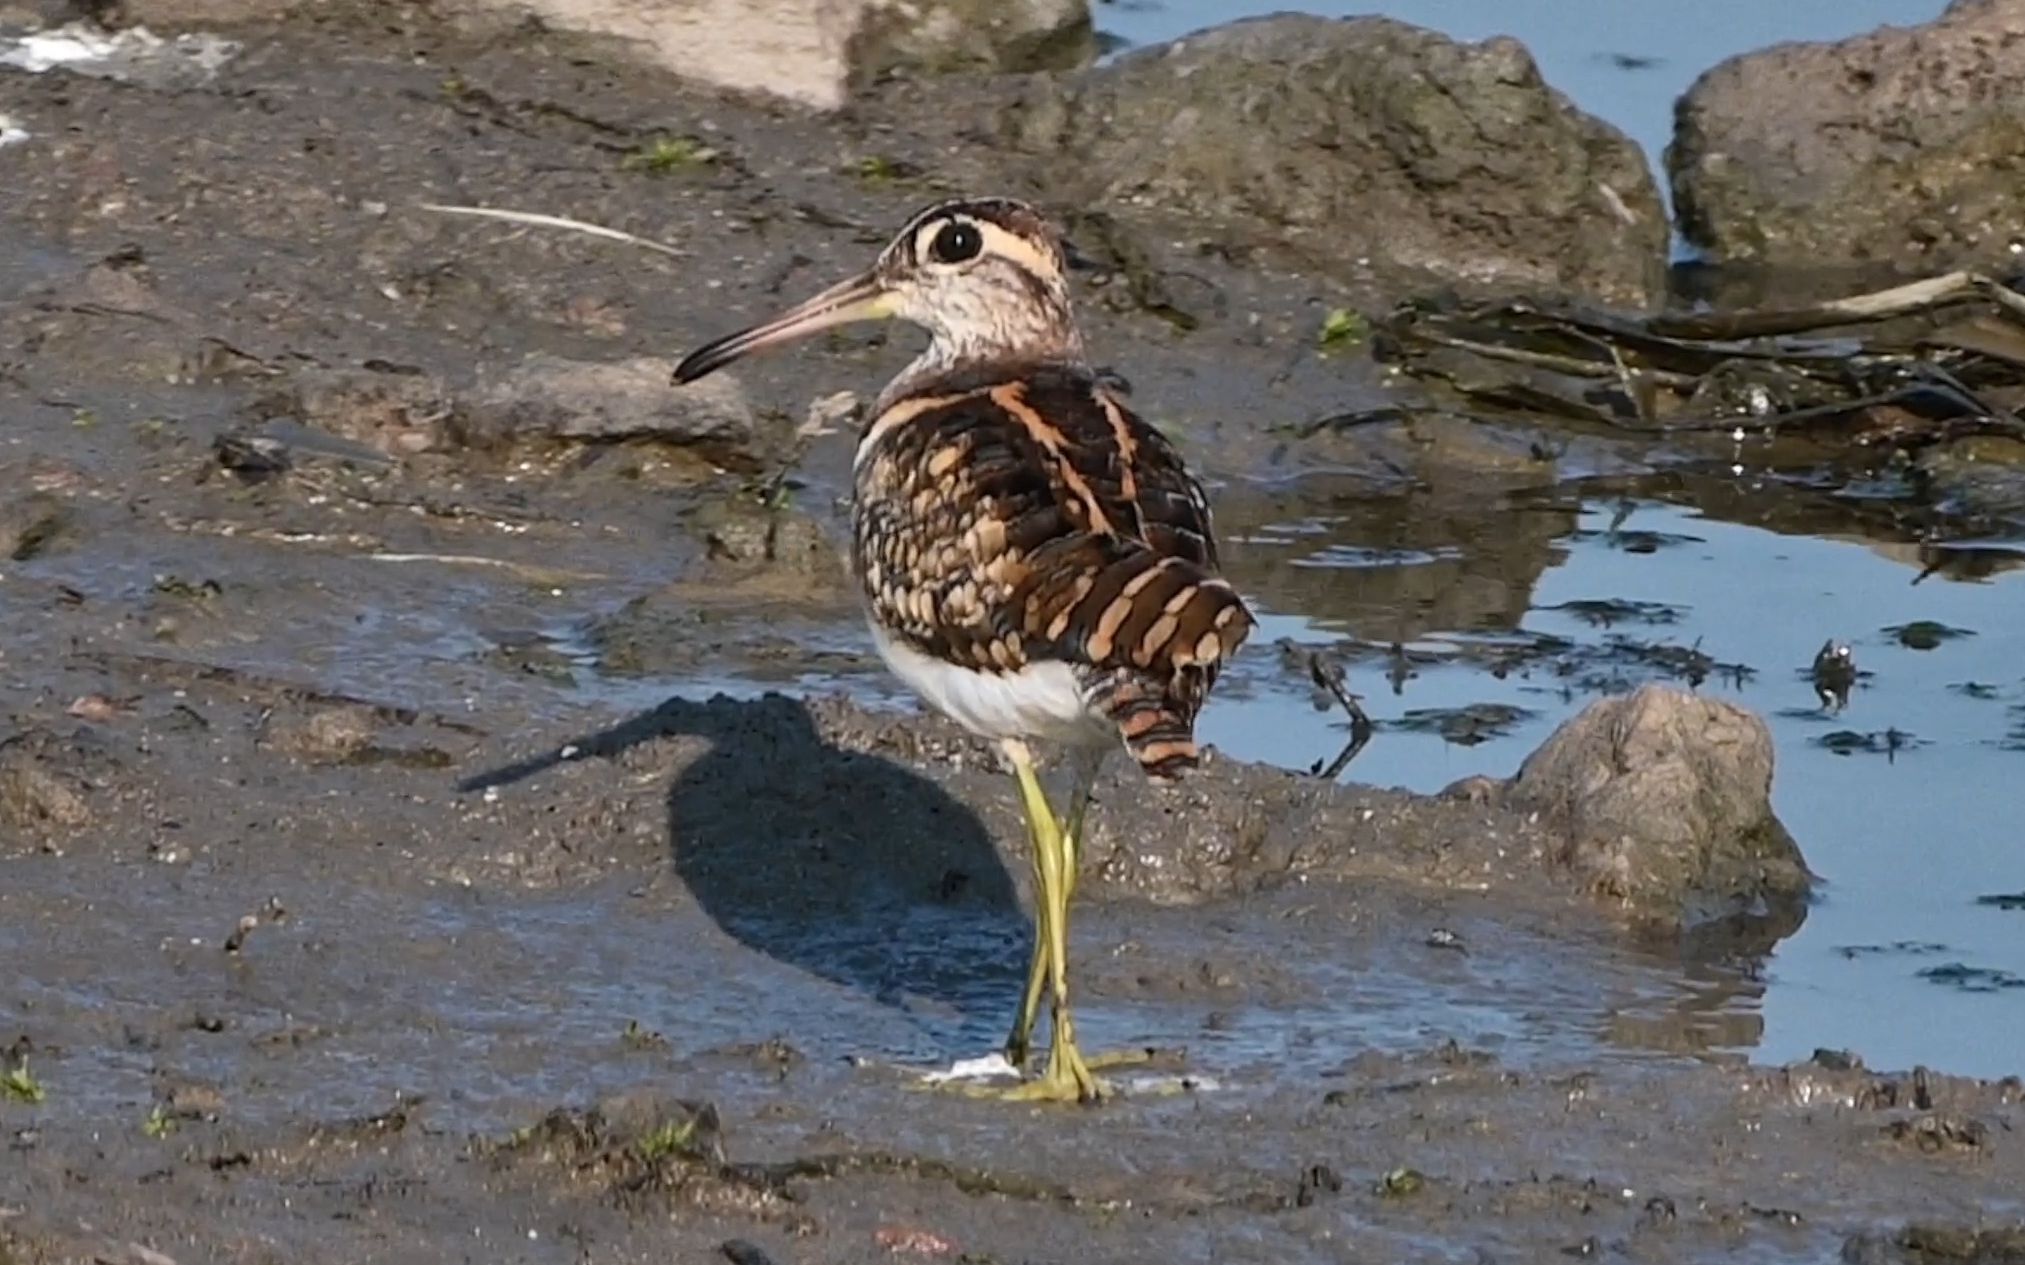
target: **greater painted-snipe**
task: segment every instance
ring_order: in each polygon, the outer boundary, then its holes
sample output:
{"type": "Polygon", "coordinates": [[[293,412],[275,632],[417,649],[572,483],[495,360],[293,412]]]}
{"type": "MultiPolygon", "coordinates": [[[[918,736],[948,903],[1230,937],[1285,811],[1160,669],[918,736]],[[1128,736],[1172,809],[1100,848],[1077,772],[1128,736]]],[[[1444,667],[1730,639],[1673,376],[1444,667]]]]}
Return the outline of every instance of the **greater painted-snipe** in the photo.
{"type": "Polygon", "coordinates": [[[886,664],[928,703],[970,731],[999,741],[1017,779],[1032,841],[1036,934],[1028,982],[1005,1049],[1009,1062],[1023,1069],[1041,997],[1051,998],[1052,1037],[1045,1071],[1008,1092],[1023,1099],[1092,1100],[1101,1086],[1076,1044],[1069,1004],[1066,933],[1081,829],[1102,756],[1121,743],[1151,777],[1170,780],[1198,762],[1193,723],[1219,671],[1253,629],[1252,615],[1220,574],[1207,497],[1167,438],[1124,405],[1090,367],[1071,311],[1061,240],[1043,217],[1018,200],[987,198],[947,201],[917,213],[869,269],[771,320],[706,345],[679,364],[676,380],[691,382],[749,353],[848,322],[899,317],[928,330],[930,345],[879,396],[856,446],[853,556],[873,637],[886,664]],[[1072,806],[1065,819],[1054,814],[1036,774],[1030,739],[1065,744],[1077,754],[1072,806]]]}

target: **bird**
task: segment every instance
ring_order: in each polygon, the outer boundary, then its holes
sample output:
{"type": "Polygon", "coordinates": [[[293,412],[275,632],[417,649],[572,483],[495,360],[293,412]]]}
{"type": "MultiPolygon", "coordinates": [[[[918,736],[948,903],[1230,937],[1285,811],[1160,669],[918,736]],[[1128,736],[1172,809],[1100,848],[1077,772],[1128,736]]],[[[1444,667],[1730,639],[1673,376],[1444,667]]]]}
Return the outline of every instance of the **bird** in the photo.
{"type": "Polygon", "coordinates": [[[997,1093],[1025,1101],[1092,1102],[1108,1091],[1075,1038],[1068,973],[1068,915],[1092,790],[1107,755],[1122,747],[1152,781],[1173,782],[1202,759],[1193,727],[1213,685],[1256,625],[1253,613],[1221,571],[1208,496],[1170,439],[1131,409],[1090,361],[1072,308],[1064,238],[1041,212],[1014,197],[948,199],[916,212],[869,268],[771,319],[695,348],[673,371],[676,383],[690,383],[751,354],[851,322],[898,319],[926,330],[928,344],[877,396],[856,439],[852,468],[851,560],[873,641],[886,666],[934,710],[1000,747],[1016,781],[1031,846],[1035,934],[1028,976],[1003,1053],[1023,1079],[997,1093]],[[1074,767],[1068,811],[1058,815],[1039,780],[1035,743],[1066,749],[1074,767]],[[1037,1075],[1026,1075],[1042,999],[1051,1015],[1047,1061],[1037,1075]]]}

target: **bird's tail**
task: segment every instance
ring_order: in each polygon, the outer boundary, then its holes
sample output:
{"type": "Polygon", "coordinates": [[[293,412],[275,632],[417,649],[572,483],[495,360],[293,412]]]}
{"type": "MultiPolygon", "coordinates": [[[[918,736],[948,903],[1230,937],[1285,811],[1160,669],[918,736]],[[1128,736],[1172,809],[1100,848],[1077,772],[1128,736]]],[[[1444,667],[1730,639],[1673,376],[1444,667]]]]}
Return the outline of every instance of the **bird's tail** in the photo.
{"type": "MultiPolygon", "coordinates": [[[[1118,729],[1124,744],[1148,776],[1161,781],[1173,781],[1199,763],[1199,750],[1193,731],[1196,718],[1220,670],[1249,634],[1255,622],[1234,590],[1222,579],[1199,579],[1173,595],[1176,600],[1154,608],[1162,612],[1149,632],[1154,635],[1171,626],[1166,645],[1148,657],[1148,666],[1118,671],[1102,702],[1118,729]]],[[[1157,601],[1163,596],[1155,585],[1148,594],[1157,601]]]]}
{"type": "Polygon", "coordinates": [[[1175,705],[1141,681],[1115,687],[1107,701],[1110,716],[1117,725],[1126,748],[1148,776],[1159,781],[1173,781],[1199,764],[1199,749],[1193,733],[1194,709],[1175,705]]]}

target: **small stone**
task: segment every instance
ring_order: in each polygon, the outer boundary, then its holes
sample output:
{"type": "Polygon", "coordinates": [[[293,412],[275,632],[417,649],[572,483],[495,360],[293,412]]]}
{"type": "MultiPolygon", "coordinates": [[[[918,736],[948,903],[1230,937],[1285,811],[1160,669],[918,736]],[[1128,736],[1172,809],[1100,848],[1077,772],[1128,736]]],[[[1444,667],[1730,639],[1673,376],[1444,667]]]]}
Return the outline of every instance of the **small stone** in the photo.
{"type": "Polygon", "coordinates": [[[875,1229],[873,1236],[875,1243],[890,1253],[897,1255],[947,1256],[955,1253],[956,1248],[947,1238],[920,1227],[889,1225],[875,1229]]]}
{"type": "Polygon", "coordinates": [[[1428,947],[1453,951],[1467,954],[1467,947],[1461,937],[1452,931],[1445,928],[1436,928],[1429,933],[1425,942],[1428,947]]]}
{"type": "Polygon", "coordinates": [[[858,419],[864,408],[862,399],[854,392],[842,391],[815,400],[810,404],[804,421],[796,432],[797,438],[810,438],[835,433],[848,427],[858,419]]]}
{"type": "Polygon", "coordinates": [[[93,815],[84,795],[67,781],[44,769],[28,764],[0,760],[0,817],[23,826],[46,825],[75,830],[89,824],[93,815]]]}
{"type": "Polygon", "coordinates": [[[225,1098],[221,1091],[213,1087],[192,1082],[174,1082],[158,1085],[156,1095],[164,1114],[181,1119],[196,1120],[216,1120],[225,1109],[225,1098]]]}
{"type": "Polygon", "coordinates": [[[66,710],[66,715],[98,723],[106,723],[116,718],[121,710],[120,705],[100,693],[80,697],[73,701],[66,710]]]}
{"type": "Polygon", "coordinates": [[[65,734],[38,726],[0,740],[0,828],[0,843],[13,843],[18,834],[37,836],[44,849],[54,851],[55,837],[91,825],[97,816],[90,801],[94,791],[112,780],[117,766],[90,731],[81,729],[65,734]]]}
{"type": "Polygon", "coordinates": [[[37,492],[0,502],[0,559],[27,561],[43,551],[65,527],[69,517],[67,507],[54,496],[43,492],[37,492]]]}
{"type": "MultiPolygon", "coordinates": [[[[259,410],[270,417],[287,416],[307,427],[350,440],[382,456],[400,458],[449,447],[448,425],[454,411],[442,384],[425,375],[364,370],[320,370],[300,370],[284,392],[263,402],[259,410]]],[[[220,462],[237,471],[241,463],[274,464],[276,456],[254,441],[245,445],[219,449],[220,462]]],[[[286,464],[285,451],[278,460],[286,464]]]]}
{"type": "Polygon", "coordinates": [[[380,728],[374,709],[361,705],[346,705],[319,710],[304,718],[272,726],[264,738],[265,746],[312,764],[339,764],[355,759],[371,748],[380,728]]]}
{"type": "Polygon", "coordinates": [[[1325,1164],[1316,1164],[1303,1171],[1297,1188],[1296,1205],[1302,1207],[1311,1206],[1321,1195],[1340,1193],[1343,1187],[1342,1179],[1333,1168],[1325,1164]]]}

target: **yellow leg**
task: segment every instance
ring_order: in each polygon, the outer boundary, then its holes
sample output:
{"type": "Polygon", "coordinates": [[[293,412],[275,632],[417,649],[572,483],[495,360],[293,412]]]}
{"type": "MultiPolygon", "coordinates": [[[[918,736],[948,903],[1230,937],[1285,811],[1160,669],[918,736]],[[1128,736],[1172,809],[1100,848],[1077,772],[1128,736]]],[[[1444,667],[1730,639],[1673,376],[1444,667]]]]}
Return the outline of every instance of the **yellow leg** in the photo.
{"type": "Polygon", "coordinates": [[[1024,1070],[1029,1057],[1032,1030],[1048,975],[1050,955],[1047,928],[1051,916],[1050,903],[1045,898],[1047,883],[1044,872],[1042,836],[1028,812],[1030,856],[1034,872],[1034,933],[1030,968],[1021,1003],[1005,1046],[1005,1058],[1016,1069],[1024,1070]]]}
{"type": "MultiPolygon", "coordinates": [[[[1016,1068],[1024,1069],[1030,1053],[1032,1030],[1050,974],[1049,940],[1042,917],[1046,905],[1041,900],[1040,854],[1042,845],[1030,804],[1028,814],[1030,844],[1036,869],[1037,918],[1034,945],[1026,987],[1005,1048],[1006,1059],[1016,1068]]],[[[1078,756],[1070,813],[1061,837],[1065,874],[1062,902],[1064,916],[1069,901],[1073,898],[1079,866],[1078,851],[1094,784],[1106,751],[1101,748],[1078,756]]],[[[1023,801],[1026,793],[1023,780],[1023,801]]]]}
{"type": "Polygon", "coordinates": [[[1008,1091],[1007,1097],[1029,1100],[1064,1101],[1093,1101],[1100,1095],[1099,1085],[1076,1046],[1067,984],[1067,894],[1073,877],[1069,869],[1073,847],[1052,812],[1024,744],[1008,742],[1006,750],[1013,763],[1033,837],[1037,883],[1037,937],[1041,945],[1038,956],[1045,957],[1047,986],[1051,993],[1051,1033],[1049,1059],[1042,1076],[1008,1091]]]}

